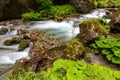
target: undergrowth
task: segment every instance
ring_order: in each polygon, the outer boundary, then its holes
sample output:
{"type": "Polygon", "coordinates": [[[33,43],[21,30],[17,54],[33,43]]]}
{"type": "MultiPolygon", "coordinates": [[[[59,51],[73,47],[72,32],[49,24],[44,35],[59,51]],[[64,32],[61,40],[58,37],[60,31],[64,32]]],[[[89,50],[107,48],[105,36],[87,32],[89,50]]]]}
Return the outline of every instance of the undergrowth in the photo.
{"type": "Polygon", "coordinates": [[[25,13],[22,14],[22,20],[24,21],[28,21],[35,20],[33,21],[40,20],[44,20],[53,19],[57,19],[59,17],[64,17],[71,14],[76,12],[75,8],[71,5],[58,5],[60,6],[56,5],[56,6],[52,4],[52,1],[50,0],[36,0],[38,4],[38,10],[37,11],[33,11],[25,13]]]}
{"type": "Polygon", "coordinates": [[[104,66],[102,66],[95,64],[88,64],[88,66],[85,62],[79,61],[67,60],[61,59],[56,60],[53,64],[53,67],[48,69],[46,70],[48,71],[44,71],[36,73],[30,69],[28,70],[30,71],[25,71],[25,69],[24,68],[20,69],[18,69],[18,73],[14,75],[7,79],[10,80],[120,80],[120,71],[114,71],[104,66]]]}

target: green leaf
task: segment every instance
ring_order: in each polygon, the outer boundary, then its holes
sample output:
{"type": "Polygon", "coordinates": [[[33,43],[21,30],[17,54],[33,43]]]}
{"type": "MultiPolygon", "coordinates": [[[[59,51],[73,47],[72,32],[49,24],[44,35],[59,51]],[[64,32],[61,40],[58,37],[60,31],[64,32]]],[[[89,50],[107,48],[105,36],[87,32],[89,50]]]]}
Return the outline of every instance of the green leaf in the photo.
{"type": "Polygon", "coordinates": [[[120,48],[114,47],[112,50],[115,56],[120,57],[120,48]]]}
{"type": "Polygon", "coordinates": [[[115,70],[114,75],[116,79],[116,80],[120,80],[120,71],[116,71],[115,70]]]}
{"type": "Polygon", "coordinates": [[[113,56],[114,55],[110,54],[105,57],[110,61],[112,60],[113,56]]]}
{"type": "Polygon", "coordinates": [[[113,57],[112,60],[112,62],[116,64],[120,64],[120,58],[118,57],[113,57]]]}
{"type": "Polygon", "coordinates": [[[82,73],[82,71],[79,71],[77,68],[73,67],[74,68],[70,68],[67,70],[66,77],[67,75],[67,80],[83,80],[84,76],[82,73]],[[79,79],[79,77],[80,77],[80,78],[79,79]]]}
{"type": "Polygon", "coordinates": [[[102,50],[102,54],[106,55],[110,54],[110,50],[104,49],[102,50]]]}
{"type": "Polygon", "coordinates": [[[93,44],[89,45],[95,49],[99,48],[98,47],[94,42],[93,44]]]}

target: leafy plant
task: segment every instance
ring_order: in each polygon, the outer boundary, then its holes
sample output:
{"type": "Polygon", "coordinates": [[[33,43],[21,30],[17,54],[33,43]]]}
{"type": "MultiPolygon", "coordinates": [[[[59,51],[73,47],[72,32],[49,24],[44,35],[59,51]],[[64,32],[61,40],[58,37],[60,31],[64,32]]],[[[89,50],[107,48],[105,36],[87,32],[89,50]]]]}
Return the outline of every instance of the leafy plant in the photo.
{"type": "Polygon", "coordinates": [[[33,12],[33,11],[29,13],[26,13],[22,14],[22,20],[25,21],[34,20],[37,21],[35,20],[40,20],[41,16],[41,14],[37,12],[33,12]]]}
{"type": "MultiPolygon", "coordinates": [[[[102,66],[95,64],[86,64],[85,62],[79,61],[67,60],[61,59],[56,60],[53,64],[53,67],[47,69],[46,71],[38,72],[37,73],[32,70],[31,68],[27,68],[27,71],[26,68],[20,67],[22,68],[18,67],[20,68],[13,68],[15,69],[13,73],[7,80],[120,80],[120,71],[114,71],[104,66],[102,66]]],[[[21,66],[19,63],[17,66],[21,66]]]]}
{"type": "MultiPolygon", "coordinates": [[[[34,20],[34,21],[39,20],[44,20],[48,19],[46,20],[50,19],[50,16],[55,19],[62,16],[62,17],[65,16],[72,14],[70,13],[75,13],[75,8],[73,6],[69,5],[63,5],[59,6],[51,6],[51,8],[46,8],[48,9],[44,8],[42,9],[38,12],[33,12],[33,11],[29,13],[26,13],[22,14],[22,17],[23,21],[27,21],[34,20]]],[[[43,1],[44,1],[45,0],[43,0],[43,1]]]]}
{"type": "Polygon", "coordinates": [[[91,46],[96,52],[94,53],[101,53],[106,56],[107,60],[113,62],[111,63],[120,64],[120,39],[112,38],[107,38],[100,40],[94,42],[96,43],[91,44],[91,46]]]}
{"type": "Polygon", "coordinates": [[[67,60],[60,59],[56,60],[53,64],[53,67],[48,69],[49,70],[41,72],[41,80],[118,80],[120,79],[119,75],[120,77],[119,71],[113,71],[110,69],[104,66],[102,66],[95,64],[94,65],[90,64],[88,65],[81,61],[77,61],[67,60]]]}
{"type": "Polygon", "coordinates": [[[37,73],[36,75],[35,71],[33,71],[30,67],[28,71],[27,72],[24,68],[20,68],[18,69],[17,70],[16,74],[10,76],[7,80],[40,80],[40,73],[37,73]]]}
{"type": "Polygon", "coordinates": [[[51,11],[50,11],[53,17],[56,18],[56,17],[68,15],[72,13],[76,13],[74,12],[76,11],[74,7],[70,5],[63,5],[59,6],[52,6],[51,11]]]}

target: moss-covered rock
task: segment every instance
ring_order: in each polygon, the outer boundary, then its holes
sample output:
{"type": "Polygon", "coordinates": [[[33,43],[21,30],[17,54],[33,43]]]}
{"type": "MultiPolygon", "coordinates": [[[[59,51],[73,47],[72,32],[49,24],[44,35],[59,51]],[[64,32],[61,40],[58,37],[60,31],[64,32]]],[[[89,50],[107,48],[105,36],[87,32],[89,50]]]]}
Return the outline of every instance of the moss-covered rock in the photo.
{"type": "Polygon", "coordinates": [[[21,41],[22,40],[18,37],[12,37],[14,38],[10,39],[4,41],[4,45],[9,46],[20,43],[21,41]]]}
{"type": "Polygon", "coordinates": [[[67,58],[75,60],[79,59],[82,54],[84,53],[85,49],[84,45],[81,43],[76,39],[72,39],[69,43],[67,47],[65,49],[65,53],[67,58]]]}
{"type": "Polygon", "coordinates": [[[106,34],[106,32],[104,28],[99,22],[97,19],[89,19],[85,20],[79,23],[81,24],[79,24],[80,30],[80,35],[79,33],[78,37],[83,43],[88,43],[94,39],[101,35],[106,34]]]}
{"type": "Polygon", "coordinates": [[[30,41],[28,40],[22,40],[19,45],[18,47],[18,51],[22,51],[26,48],[30,46],[29,45],[30,41]]]}

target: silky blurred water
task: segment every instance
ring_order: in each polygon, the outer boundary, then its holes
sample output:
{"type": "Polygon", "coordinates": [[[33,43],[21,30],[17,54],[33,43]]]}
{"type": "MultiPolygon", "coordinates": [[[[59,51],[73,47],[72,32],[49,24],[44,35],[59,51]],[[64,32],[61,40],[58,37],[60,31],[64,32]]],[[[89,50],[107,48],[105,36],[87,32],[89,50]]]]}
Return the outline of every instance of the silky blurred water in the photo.
{"type": "Polygon", "coordinates": [[[80,21],[81,21],[87,18],[96,18],[101,17],[106,15],[105,12],[107,12],[103,9],[97,9],[93,11],[88,14],[85,14],[79,17],[75,18],[66,19],[61,22],[56,22],[52,20],[46,21],[31,21],[27,23],[30,24],[32,23],[32,25],[28,25],[24,24],[16,25],[11,24],[10,26],[8,25],[9,26],[0,25],[0,28],[5,27],[7,27],[9,29],[7,33],[4,35],[0,35],[0,64],[14,64],[16,61],[17,60],[24,57],[27,57],[29,52],[29,48],[19,52],[17,50],[17,46],[19,45],[7,46],[3,45],[3,43],[6,39],[10,39],[11,38],[17,34],[17,30],[23,28],[21,29],[37,30],[43,30],[47,32],[47,34],[53,35],[56,38],[66,41],[68,41],[73,38],[79,33],[80,33],[79,30],[79,25],[80,21]],[[11,27],[14,30],[10,30],[11,27]]]}

